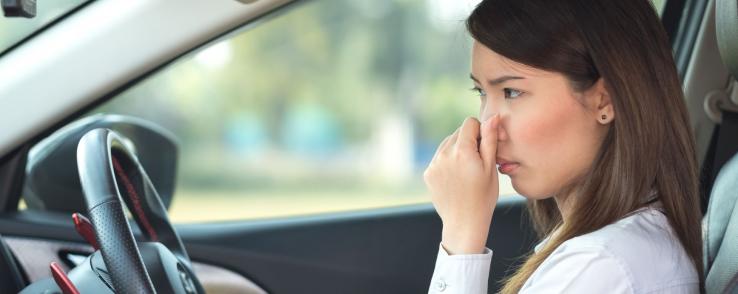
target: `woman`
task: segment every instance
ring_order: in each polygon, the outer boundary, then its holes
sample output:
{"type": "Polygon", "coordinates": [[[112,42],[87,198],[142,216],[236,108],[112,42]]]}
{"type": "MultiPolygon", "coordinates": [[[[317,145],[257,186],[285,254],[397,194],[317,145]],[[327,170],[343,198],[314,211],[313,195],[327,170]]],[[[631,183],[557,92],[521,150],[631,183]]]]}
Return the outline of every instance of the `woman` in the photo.
{"type": "Polygon", "coordinates": [[[485,0],[477,6],[467,21],[467,27],[474,39],[471,78],[481,99],[480,121],[470,118],[455,132],[441,143],[424,176],[435,207],[443,223],[442,240],[429,293],[486,293],[492,252],[484,246],[488,238],[506,238],[488,234],[499,192],[496,169],[509,176],[516,191],[527,198],[536,229],[543,239],[514,274],[504,282],[502,293],[695,293],[703,291],[702,251],[696,156],[689,120],[667,37],[649,0],[485,0]]]}

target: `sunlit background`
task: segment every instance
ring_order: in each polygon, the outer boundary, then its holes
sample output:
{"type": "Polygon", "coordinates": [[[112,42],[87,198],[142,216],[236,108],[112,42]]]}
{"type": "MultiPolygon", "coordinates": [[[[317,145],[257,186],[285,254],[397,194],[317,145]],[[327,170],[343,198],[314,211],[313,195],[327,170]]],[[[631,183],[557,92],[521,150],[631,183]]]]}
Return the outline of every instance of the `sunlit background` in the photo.
{"type": "MultiPolygon", "coordinates": [[[[151,121],[173,132],[179,140],[180,152],[176,190],[169,216],[176,222],[190,222],[277,217],[374,208],[429,202],[421,175],[440,141],[460,125],[465,117],[478,115],[479,99],[468,89],[473,86],[468,77],[471,41],[462,23],[478,0],[315,0],[296,5],[287,11],[186,56],[141,82],[90,113],[111,113],[131,115],[151,121]]],[[[39,1],[39,13],[43,18],[34,20],[36,28],[74,6],[80,1],[39,1]]],[[[29,25],[4,22],[0,29],[0,46],[6,48],[32,31],[29,25]]],[[[500,191],[502,195],[515,193],[507,177],[501,176],[500,191]]],[[[660,10],[663,1],[655,1],[660,10]]]]}

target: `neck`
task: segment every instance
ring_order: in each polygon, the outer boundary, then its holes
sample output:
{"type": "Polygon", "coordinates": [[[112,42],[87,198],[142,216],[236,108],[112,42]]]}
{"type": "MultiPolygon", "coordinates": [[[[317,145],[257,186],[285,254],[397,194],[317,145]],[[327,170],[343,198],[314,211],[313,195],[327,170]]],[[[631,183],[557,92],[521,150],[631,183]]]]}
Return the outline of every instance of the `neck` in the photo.
{"type": "Polygon", "coordinates": [[[565,194],[561,194],[554,196],[554,198],[556,202],[563,221],[566,222],[569,217],[571,213],[572,202],[574,192],[573,191],[565,194]]]}

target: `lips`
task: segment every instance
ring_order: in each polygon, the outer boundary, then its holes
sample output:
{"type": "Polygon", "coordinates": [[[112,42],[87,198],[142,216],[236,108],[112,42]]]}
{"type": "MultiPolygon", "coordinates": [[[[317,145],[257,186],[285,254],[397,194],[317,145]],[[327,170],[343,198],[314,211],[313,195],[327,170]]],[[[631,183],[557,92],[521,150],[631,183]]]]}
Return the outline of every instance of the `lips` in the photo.
{"type": "Polygon", "coordinates": [[[515,162],[501,158],[497,158],[496,162],[498,166],[498,171],[503,174],[508,174],[508,175],[512,173],[518,168],[520,164],[517,162],[515,162]]]}

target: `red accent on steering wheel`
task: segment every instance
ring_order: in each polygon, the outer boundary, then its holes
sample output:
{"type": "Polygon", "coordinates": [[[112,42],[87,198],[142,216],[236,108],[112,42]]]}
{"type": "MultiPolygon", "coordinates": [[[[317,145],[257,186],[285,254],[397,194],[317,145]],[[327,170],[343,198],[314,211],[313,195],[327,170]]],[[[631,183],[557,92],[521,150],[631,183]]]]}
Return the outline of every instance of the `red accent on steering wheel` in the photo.
{"type": "Polygon", "coordinates": [[[125,173],[122,168],[117,159],[114,156],[112,159],[115,171],[122,181],[134,206],[134,211],[139,217],[144,228],[148,232],[149,238],[153,241],[158,241],[158,237],[153,227],[146,216],[141,205],[140,200],[137,193],[130,180],[125,173]]]}

